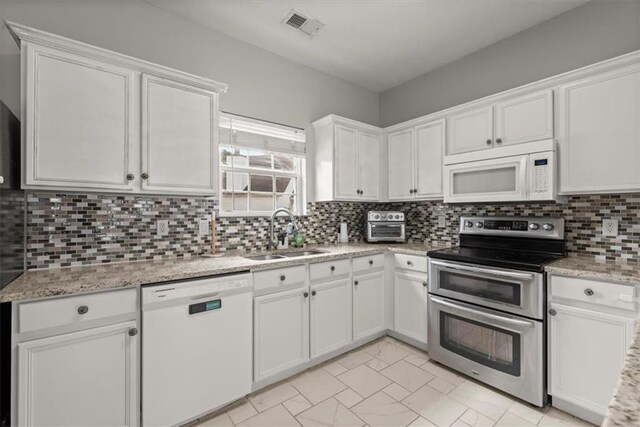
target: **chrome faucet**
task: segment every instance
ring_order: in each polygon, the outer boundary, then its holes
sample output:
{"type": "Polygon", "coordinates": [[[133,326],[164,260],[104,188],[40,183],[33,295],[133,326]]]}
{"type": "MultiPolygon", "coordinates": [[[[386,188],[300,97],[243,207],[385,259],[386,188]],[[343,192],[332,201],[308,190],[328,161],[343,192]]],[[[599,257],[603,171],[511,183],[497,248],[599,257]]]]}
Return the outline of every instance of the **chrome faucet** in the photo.
{"type": "Polygon", "coordinates": [[[275,218],[279,213],[283,212],[287,214],[290,218],[294,233],[297,229],[295,221],[294,215],[289,209],[283,208],[277,208],[272,214],[270,220],[270,224],[268,240],[268,249],[270,250],[273,248],[277,249],[278,241],[277,237],[274,241],[274,222],[275,218]]]}

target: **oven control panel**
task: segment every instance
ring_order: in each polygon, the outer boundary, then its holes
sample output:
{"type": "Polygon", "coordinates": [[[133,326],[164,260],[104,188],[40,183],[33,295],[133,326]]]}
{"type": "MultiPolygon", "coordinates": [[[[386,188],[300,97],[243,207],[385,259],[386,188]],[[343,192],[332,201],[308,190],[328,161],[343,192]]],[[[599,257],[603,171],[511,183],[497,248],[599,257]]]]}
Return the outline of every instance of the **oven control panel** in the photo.
{"type": "Polygon", "coordinates": [[[555,217],[462,217],[460,224],[460,234],[475,234],[505,236],[521,236],[541,238],[564,239],[564,219],[555,217]]]}

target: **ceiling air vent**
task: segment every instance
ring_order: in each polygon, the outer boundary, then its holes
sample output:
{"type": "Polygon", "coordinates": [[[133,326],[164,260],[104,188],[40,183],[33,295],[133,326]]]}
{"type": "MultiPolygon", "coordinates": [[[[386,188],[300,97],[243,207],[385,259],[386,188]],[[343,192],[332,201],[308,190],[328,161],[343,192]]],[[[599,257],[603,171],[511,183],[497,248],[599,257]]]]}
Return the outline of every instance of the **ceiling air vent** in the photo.
{"type": "Polygon", "coordinates": [[[317,19],[310,19],[306,16],[292,9],[285,17],[282,21],[282,25],[283,24],[290,26],[303,32],[310,37],[312,37],[325,25],[317,19]]]}

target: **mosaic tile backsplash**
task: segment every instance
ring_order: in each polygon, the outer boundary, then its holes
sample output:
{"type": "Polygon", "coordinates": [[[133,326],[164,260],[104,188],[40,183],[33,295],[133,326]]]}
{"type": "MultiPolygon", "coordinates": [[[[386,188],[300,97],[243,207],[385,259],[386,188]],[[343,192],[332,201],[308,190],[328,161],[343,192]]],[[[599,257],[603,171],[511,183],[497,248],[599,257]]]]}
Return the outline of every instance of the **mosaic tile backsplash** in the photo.
{"type": "MultiPolygon", "coordinates": [[[[29,268],[43,268],[203,255],[211,252],[211,235],[198,235],[198,221],[209,217],[212,211],[217,211],[217,202],[212,199],[189,197],[170,197],[127,195],[71,194],[37,192],[28,194],[27,260],[29,268]],[[157,219],[169,219],[169,236],[156,236],[157,219]]],[[[297,221],[309,244],[336,243],[338,222],[347,221],[350,240],[361,241],[364,237],[364,218],[368,210],[398,210],[406,213],[408,239],[413,242],[435,242],[456,244],[459,218],[464,215],[533,215],[560,216],[565,218],[568,251],[573,254],[640,264],[640,194],[571,196],[565,203],[532,203],[452,205],[438,202],[374,203],[342,202],[309,203],[308,214],[297,221]],[[601,232],[602,218],[619,219],[619,237],[604,237],[601,232]]],[[[216,252],[266,250],[268,229],[268,217],[222,217],[216,216],[216,252]]],[[[282,229],[287,220],[279,218],[278,228],[282,229]]]]}

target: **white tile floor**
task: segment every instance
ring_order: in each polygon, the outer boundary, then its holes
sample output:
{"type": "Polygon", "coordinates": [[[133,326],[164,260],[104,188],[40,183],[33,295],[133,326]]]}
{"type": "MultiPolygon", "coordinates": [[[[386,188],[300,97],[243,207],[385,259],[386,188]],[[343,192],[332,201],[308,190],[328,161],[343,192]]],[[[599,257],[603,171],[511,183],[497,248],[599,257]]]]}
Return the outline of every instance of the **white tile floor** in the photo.
{"type": "Polygon", "coordinates": [[[539,409],[522,402],[459,375],[430,361],[426,353],[392,338],[385,337],[300,374],[269,388],[253,394],[232,409],[200,422],[198,427],[229,426],[396,426],[458,427],[481,426],[592,426],[587,423],[554,408],[539,409]]]}

